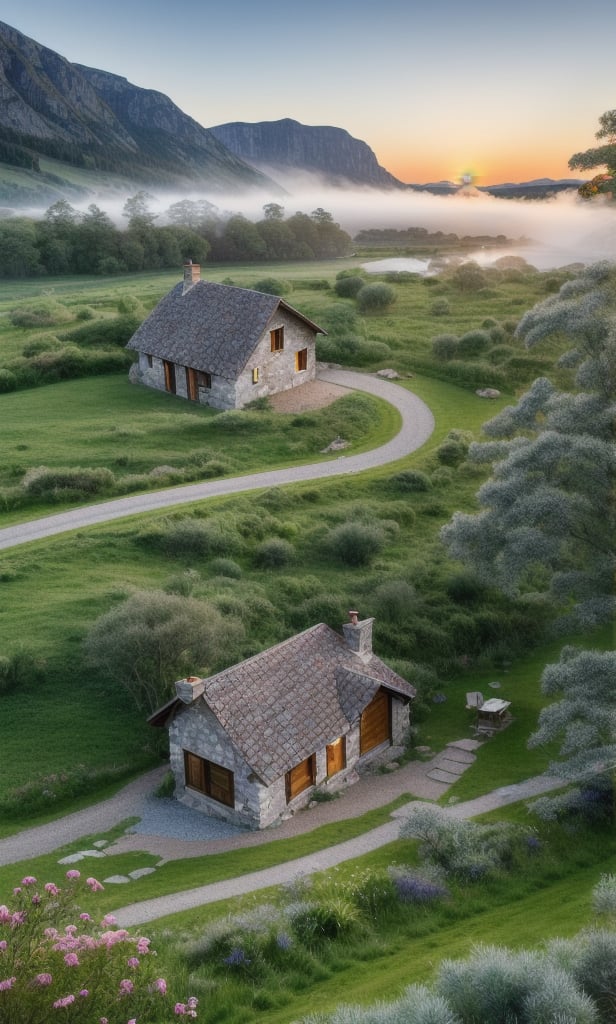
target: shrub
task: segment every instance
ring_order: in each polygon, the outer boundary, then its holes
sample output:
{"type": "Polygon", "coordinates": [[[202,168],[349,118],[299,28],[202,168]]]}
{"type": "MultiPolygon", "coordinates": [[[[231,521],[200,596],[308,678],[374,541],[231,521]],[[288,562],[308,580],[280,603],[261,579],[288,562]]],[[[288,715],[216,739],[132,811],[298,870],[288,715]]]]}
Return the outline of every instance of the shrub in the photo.
{"type": "Polygon", "coordinates": [[[383,283],[367,284],[356,293],[356,301],[359,308],[363,313],[381,311],[388,308],[395,300],[395,291],[389,286],[383,283]]]}
{"type": "Polygon", "coordinates": [[[444,316],[450,314],[450,302],[445,298],[439,298],[433,302],[430,308],[430,312],[432,316],[444,316]]]}
{"type": "Polygon", "coordinates": [[[232,553],[238,548],[238,542],[235,533],[225,529],[216,521],[204,521],[200,519],[191,517],[183,517],[168,524],[164,534],[163,545],[166,553],[175,557],[191,557],[224,556],[232,553]]]}
{"type": "Polygon", "coordinates": [[[269,569],[279,568],[288,565],[294,560],[295,554],[295,548],[290,542],[281,538],[270,538],[259,545],[255,553],[255,562],[260,568],[269,569]]]}
{"type": "Polygon", "coordinates": [[[478,264],[470,260],[456,268],[451,276],[451,280],[455,287],[464,292],[476,292],[486,287],[487,281],[485,274],[478,264]]]}
{"type": "Polygon", "coordinates": [[[422,905],[428,904],[445,898],[449,895],[449,891],[443,884],[406,868],[390,868],[389,873],[398,899],[403,903],[422,905]]]}
{"type": "Polygon", "coordinates": [[[427,474],[417,470],[405,470],[391,477],[390,481],[394,488],[401,491],[416,492],[425,492],[431,489],[431,481],[427,474]]]}
{"type": "Polygon", "coordinates": [[[209,564],[209,568],[212,574],[233,579],[240,579],[242,576],[242,570],[239,564],[230,558],[219,557],[212,560],[209,564]]]}
{"type": "Polygon", "coordinates": [[[14,326],[27,329],[52,326],[72,320],[71,312],[62,304],[53,300],[48,300],[29,306],[24,306],[11,310],[9,315],[10,321],[14,326]]]}
{"type": "Polygon", "coordinates": [[[403,580],[391,580],[377,587],[374,593],[375,608],[379,620],[400,624],[407,620],[410,610],[416,601],[416,591],[410,584],[403,580]]]}
{"type": "Polygon", "coordinates": [[[459,339],[457,349],[458,356],[463,359],[475,357],[483,353],[490,345],[491,341],[490,334],[484,330],[472,330],[462,335],[459,339]]]}
{"type": "Polygon", "coordinates": [[[45,497],[62,498],[68,495],[87,497],[112,490],[115,480],[114,475],[110,470],[103,468],[60,468],[52,469],[42,466],[27,471],[22,480],[21,485],[24,491],[29,495],[35,497],[45,497]]]}
{"type": "Polygon", "coordinates": [[[356,298],[358,293],[365,285],[365,280],[360,276],[346,276],[337,280],[335,284],[335,291],[338,296],[344,298],[356,298]]]}
{"type": "Polygon", "coordinates": [[[442,464],[446,466],[456,467],[465,460],[468,450],[468,443],[450,438],[445,440],[438,448],[436,453],[438,461],[442,464]]]}
{"type": "Polygon", "coordinates": [[[443,334],[434,338],[432,342],[432,353],[435,358],[443,360],[449,360],[455,358],[458,346],[458,339],[456,335],[450,334],[443,334]]]}
{"type": "Polygon", "coordinates": [[[94,668],[123,685],[140,709],[152,712],[168,698],[173,680],[195,673],[208,674],[223,663],[230,664],[244,634],[241,623],[231,618],[224,618],[211,603],[160,591],[138,591],[97,619],[88,633],[84,647],[87,662],[94,668]]]}
{"type": "Polygon", "coordinates": [[[93,345],[115,345],[124,347],[141,323],[140,318],[133,315],[123,315],[110,319],[99,319],[85,324],[61,336],[63,340],[86,346],[93,345]]]}
{"type": "Polygon", "coordinates": [[[385,533],[377,524],[358,522],[348,522],[340,525],[329,532],[325,539],[325,550],[346,565],[355,567],[367,565],[382,549],[385,543],[385,533]]]}
{"type": "Polygon", "coordinates": [[[290,285],[280,279],[271,277],[258,280],[253,286],[253,290],[268,294],[282,296],[288,293],[290,289],[290,285]]]}
{"type": "Polygon", "coordinates": [[[105,888],[94,877],[83,883],[79,871],[71,868],[60,886],[50,882],[40,885],[34,876],[26,876],[14,891],[14,906],[0,908],[0,947],[2,951],[1,1014],[4,1022],[37,1022],[55,1019],[84,1021],[169,1020],[173,1014],[195,1018],[198,1000],[191,996],[186,1003],[174,1002],[165,979],[157,976],[157,958],[148,938],[132,936],[127,930],[114,928],[116,921],[110,914],[98,924],[87,914],[79,914],[78,899],[89,890],[94,893],[105,888]]]}
{"type": "Polygon", "coordinates": [[[10,692],[24,686],[39,683],[44,678],[46,666],[44,660],[35,654],[27,646],[21,645],[10,655],[0,656],[0,694],[10,692]]]}
{"type": "Polygon", "coordinates": [[[0,371],[0,393],[7,393],[13,391],[17,388],[17,377],[12,371],[2,368],[0,371]]]}
{"type": "Polygon", "coordinates": [[[360,919],[359,910],[348,900],[335,896],[328,899],[326,903],[312,903],[304,904],[297,908],[290,908],[290,918],[292,927],[299,940],[309,947],[325,939],[335,939],[353,930],[357,925],[360,919]]]}

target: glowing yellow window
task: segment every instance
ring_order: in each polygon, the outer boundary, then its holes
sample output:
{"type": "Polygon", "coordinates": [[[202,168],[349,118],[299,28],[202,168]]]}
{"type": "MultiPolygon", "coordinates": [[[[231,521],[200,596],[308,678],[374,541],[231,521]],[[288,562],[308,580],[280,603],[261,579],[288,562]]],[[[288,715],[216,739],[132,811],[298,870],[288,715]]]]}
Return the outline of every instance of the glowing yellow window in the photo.
{"type": "Polygon", "coordinates": [[[259,381],[259,368],[255,366],[252,370],[252,383],[256,385],[259,381]]]}

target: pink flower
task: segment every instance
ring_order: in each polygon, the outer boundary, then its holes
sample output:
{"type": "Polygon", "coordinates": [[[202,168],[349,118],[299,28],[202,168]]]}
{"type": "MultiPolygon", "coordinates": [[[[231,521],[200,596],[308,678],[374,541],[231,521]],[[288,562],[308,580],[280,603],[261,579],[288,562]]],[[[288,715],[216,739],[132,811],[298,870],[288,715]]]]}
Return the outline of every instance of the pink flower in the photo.
{"type": "Polygon", "coordinates": [[[5,991],[11,989],[17,980],[15,976],[10,977],[4,980],[0,981],[0,991],[5,991]]]}
{"type": "Polygon", "coordinates": [[[124,995],[129,994],[133,992],[134,986],[133,982],[129,979],[121,979],[119,988],[120,994],[124,995]]]}
{"type": "Polygon", "coordinates": [[[22,891],[21,887],[15,887],[13,890],[13,894],[16,896],[20,895],[22,891]]]}
{"type": "Polygon", "coordinates": [[[197,997],[192,996],[187,1000],[187,1005],[190,1010],[196,1010],[197,1004],[198,1006],[198,1001],[197,997]]]}
{"type": "Polygon", "coordinates": [[[11,917],[11,929],[19,926],[25,922],[27,916],[25,911],[19,911],[13,913],[11,917]]]}
{"type": "Polygon", "coordinates": [[[53,896],[59,895],[60,889],[52,882],[50,882],[45,884],[44,888],[46,892],[53,896]]]}
{"type": "Polygon", "coordinates": [[[8,944],[6,940],[1,940],[0,943],[0,952],[4,952],[8,948],[8,944]]]}
{"type": "Polygon", "coordinates": [[[79,916],[81,921],[90,921],[92,920],[91,916],[87,913],[81,913],[79,916]]]}
{"type": "Polygon", "coordinates": [[[179,1003],[179,1002],[175,1004],[174,1011],[175,1015],[185,1015],[187,1007],[184,1003],[179,1003]]]}
{"type": "Polygon", "coordinates": [[[25,876],[22,880],[22,885],[25,886],[33,885],[37,883],[37,879],[33,876],[25,876]]]}
{"type": "Polygon", "coordinates": [[[66,872],[66,878],[70,880],[75,880],[80,879],[81,875],[79,871],[75,869],[71,869],[66,872]]]}
{"type": "Polygon", "coordinates": [[[11,919],[12,915],[11,912],[6,905],[0,905],[0,923],[8,923],[11,919]]]}
{"type": "Polygon", "coordinates": [[[92,892],[103,891],[104,888],[102,884],[92,877],[86,878],[86,883],[90,888],[92,892]]]}
{"type": "Polygon", "coordinates": [[[89,990],[85,989],[81,989],[79,993],[80,997],[85,997],[89,996],[89,990]]]}
{"type": "Polygon", "coordinates": [[[40,904],[41,903],[41,899],[40,894],[36,893],[32,896],[31,901],[32,905],[36,906],[40,904]]]}
{"type": "Polygon", "coordinates": [[[75,966],[79,966],[79,960],[77,954],[73,953],[68,953],[64,956],[64,960],[67,966],[71,967],[75,966]]]}
{"type": "Polygon", "coordinates": [[[101,1017],[99,1021],[99,1024],[109,1024],[108,1020],[109,1019],[105,1017],[101,1017]]]}
{"type": "Polygon", "coordinates": [[[161,978],[157,978],[153,985],[153,990],[158,991],[161,995],[165,995],[167,990],[167,984],[165,979],[161,978]]]}
{"type": "Polygon", "coordinates": [[[47,986],[51,984],[53,979],[51,974],[47,973],[41,973],[36,975],[35,982],[40,986],[47,986]]]}
{"type": "Polygon", "coordinates": [[[127,962],[127,965],[132,968],[136,968],[138,967],[140,962],[138,958],[136,957],[130,957],[127,962]]]}
{"type": "Polygon", "coordinates": [[[117,919],[111,914],[107,914],[102,920],[101,925],[108,927],[117,923],[117,919]]]}
{"type": "Polygon", "coordinates": [[[57,1000],[53,1004],[53,1008],[64,1008],[70,1005],[75,1001],[75,996],[72,994],[70,994],[57,1000]]]}
{"type": "Polygon", "coordinates": [[[146,955],[149,951],[150,939],[144,937],[140,937],[137,942],[137,952],[141,955],[146,955]]]}
{"type": "Polygon", "coordinates": [[[71,936],[75,934],[78,930],[77,926],[75,925],[70,924],[66,926],[65,927],[65,934],[71,936]]]}

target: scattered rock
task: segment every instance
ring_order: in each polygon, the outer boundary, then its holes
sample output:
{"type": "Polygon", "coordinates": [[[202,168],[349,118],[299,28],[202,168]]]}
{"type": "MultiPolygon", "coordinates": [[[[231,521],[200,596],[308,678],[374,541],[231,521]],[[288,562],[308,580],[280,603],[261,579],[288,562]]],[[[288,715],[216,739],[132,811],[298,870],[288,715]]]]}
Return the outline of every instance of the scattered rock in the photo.
{"type": "Polygon", "coordinates": [[[76,854],[69,855],[59,860],[58,864],[62,865],[75,863],[83,859],[83,853],[74,853],[76,854]]]}
{"type": "Polygon", "coordinates": [[[128,883],[132,880],[128,876],[122,875],[113,875],[104,879],[103,882],[105,884],[123,884],[128,883]]]}
{"type": "Polygon", "coordinates": [[[501,392],[494,388],[482,388],[476,390],[475,393],[480,397],[490,399],[495,399],[501,396],[501,392]]]}
{"type": "Polygon", "coordinates": [[[344,449],[350,447],[350,442],[340,437],[336,437],[327,447],[321,450],[321,453],[325,453],[344,449]]]}
{"type": "Polygon", "coordinates": [[[137,879],[151,874],[155,872],[155,868],[151,867],[143,867],[145,868],[136,869],[128,873],[131,879],[137,879]]]}
{"type": "Polygon", "coordinates": [[[400,764],[396,761],[392,761],[385,764],[384,769],[385,772],[394,772],[400,768],[400,764]]]}
{"type": "Polygon", "coordinates": [[[108,840],[104,840],[93,841],[93,846],[98,849],[101,849],[105,847],[109,844],[108,840]]]}
{"type": "Polygon", "coordinates": [[[393,369],[391,368],[381,369],[375,374],[380,377],[393,380],[396,379],[400,379],[400,375],[393,369]]]}
{"type": "Polygon", "coordinates": [[[416,747],[415,746],[415,751],[422,754],[427,753],[431,753],[432,749],[430,746],[426,745],[420,745],[416,747]]]}

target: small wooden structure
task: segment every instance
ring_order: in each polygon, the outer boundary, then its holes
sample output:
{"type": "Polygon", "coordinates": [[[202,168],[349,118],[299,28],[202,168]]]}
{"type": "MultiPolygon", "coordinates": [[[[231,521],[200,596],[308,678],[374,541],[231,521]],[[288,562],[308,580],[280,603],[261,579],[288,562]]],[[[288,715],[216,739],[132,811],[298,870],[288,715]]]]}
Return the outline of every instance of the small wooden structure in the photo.
{"type": "Polygon", "coordinates": [[[476,729],[480,732],[493,732],[502,729],[511,719],[509,712],[511,702],[498,698],[490,698],[477,708],[477,716],[476,729]]]}

